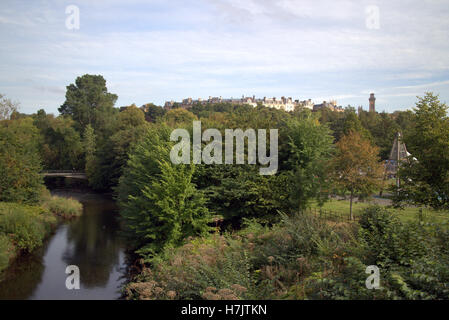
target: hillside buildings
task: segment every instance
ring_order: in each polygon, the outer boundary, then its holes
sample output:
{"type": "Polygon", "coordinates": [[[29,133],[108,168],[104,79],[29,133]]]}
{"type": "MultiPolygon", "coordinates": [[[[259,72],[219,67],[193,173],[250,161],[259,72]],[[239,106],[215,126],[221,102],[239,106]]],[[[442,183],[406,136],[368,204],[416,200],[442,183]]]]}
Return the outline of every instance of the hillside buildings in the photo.
{"type": "Polygon", "coordinates": [[[293,111],[297,109],[308,109],[312,111],[317,111],[327,107],[333,111],[342,112],[343,108],[341,106],[337,106],[337,103],[334,99],[328,102],[324,101],[320,104],[314,104],[310,99],[301,101],[299,100],[294,100],[290,97],[286,98],[287,97],[275,98],[277,97],[270,98],[256,99],[256,96],[248,97],[243,96],[239,99],[229,98],[231,99],[224,99],[221,97],[210,97],[207,99],[198,98],[196,101],[191,98],[183,99],[182,102],[167,101],[164,106],[166,109],[170,109],[176,106],[187,109],[191,108],[194,105],[201,105],[223,103],[228,103],[240,105],[250,105],[254,107],[258,105],[262,105],[266,107],[279,109],[287,111],[293,111]]]}

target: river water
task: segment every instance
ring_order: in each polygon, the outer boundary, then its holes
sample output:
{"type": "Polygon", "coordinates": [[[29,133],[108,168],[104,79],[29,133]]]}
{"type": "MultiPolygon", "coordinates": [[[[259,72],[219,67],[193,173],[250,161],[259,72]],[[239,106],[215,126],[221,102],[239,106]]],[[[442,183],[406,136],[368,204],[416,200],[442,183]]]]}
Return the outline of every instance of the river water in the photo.
{"type": "Polygon", "coordinates": [[[83,205],[83,212],[82,216],[71,221],[61,224],[42,247],[30,254],[19,257],[4,273],[0,282],[0,299],[119,299],[121,294],[120,290],[126,279],[127,267],[124,242],[119,238],[119,225],[117,221],[118,212],[114,201],[106,196],[89,193],[76,193],[65,191],[55,191],[51,193],[61,196],[71,196],[78,199],[83,205]],[[80,273],[80,289],[67,290],[66,285],[66,280],[68,276],[65,272],[68,265],[75,265],[79,267],[80,273]]]}

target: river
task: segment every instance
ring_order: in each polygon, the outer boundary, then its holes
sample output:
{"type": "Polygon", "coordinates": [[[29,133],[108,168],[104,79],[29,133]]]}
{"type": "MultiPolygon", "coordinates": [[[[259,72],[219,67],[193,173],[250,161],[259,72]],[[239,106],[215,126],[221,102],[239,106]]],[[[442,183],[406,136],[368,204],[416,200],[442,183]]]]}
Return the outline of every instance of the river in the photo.
{"type": "Polygon", "coordinates": [[[0,283],[0,299],[118,299],[121,295],[120,289],[126,280],[127,266],[124,242],[119,238],[119,225],[117,221],[118,212],[114,201],[106,196],[90,193],[79,193],[60,190],[51,193],[61,196],[71,196],[79,200],[83,205],[83,212],[82,216],[71,221],[60,224],[43,246],[30,254],[19,257],[5,272],[0,283]],[[67,290],[65,282],[68,276],[65,272],[68,265],[75,265],[79,267],[80,273],[80,289],[67,290]]]}

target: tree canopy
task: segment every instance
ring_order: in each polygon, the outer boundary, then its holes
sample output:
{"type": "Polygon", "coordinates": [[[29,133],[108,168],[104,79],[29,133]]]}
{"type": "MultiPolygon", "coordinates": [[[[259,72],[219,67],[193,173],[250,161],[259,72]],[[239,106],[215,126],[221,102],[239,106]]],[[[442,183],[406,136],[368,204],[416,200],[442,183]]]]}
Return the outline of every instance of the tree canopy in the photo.
{"type": "Polygon", "coordinates": [[[427,93],[422,97],[418,97],[415,110],[415,125],[408,133],[404,135],[404,141],[411,156],[405,161],[400,163],[399,176],[401,180],[401,186],[395,189],[395,204],[406,203],[429,206],[438,209],[449,209],[449,118],[447,112],[449,106],[439,101],[439,97],[431,93],[427,93]]]}

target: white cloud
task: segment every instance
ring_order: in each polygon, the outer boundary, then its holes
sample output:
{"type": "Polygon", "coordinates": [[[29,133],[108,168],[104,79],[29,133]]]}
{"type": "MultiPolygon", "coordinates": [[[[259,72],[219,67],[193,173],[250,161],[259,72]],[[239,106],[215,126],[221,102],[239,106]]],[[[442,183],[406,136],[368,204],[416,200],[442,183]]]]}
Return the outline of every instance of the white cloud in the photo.
{"type": "MultiPolygon", "coordinates": [[[[365,27],[364,7],[371,2],[318,0],[314,2],[289,0],[273,1],[256,1],[215,0],[194,2],[195,7],[188,7],[180,1],[169,4],[159,1],[133,1],[125,7],[118,1],[78,2],[81,9],[81,28],[77,33],[64,28],[64,5],[49,1],[46,5],[15,8],[13,4],[0,6],[0,24],[8,25],[8,31],[0,31],[5,44],[0,53],[0,91],[9,88],[30,110],[43,101],[52,101],[49,106],[55,110],[63,101],[65,95],[60,90],[84,73],[103,74],[111,90],[119,95],[119,104],[129,104],[127,100],[147,102],[153,100],[159,103],[176,96],[197,94],[203,96],[232,94],[236,96],[244,92],[266,95],[277,94],[311,97],[337,97],[343,101],[366,100],[365,93],[378,87],[378,93],[406,95],[402,90],[416,91],[427,87],[423,82],[436,84],[449,70],[449,13],[444,3],[434,1],[423,3],[412,1],[405,7],[385,1],[376,1],[381,11],[381,30],[370,30],[365,27]],[[347,82],[346,89],[334,74],[340,74],[347,82]],[[360,83],[361,74],[372,83],[360,83]],[[336,80],[335,87],[326,80],[331,77],[336,80]],[[42,97],[30,88],[41,88],[42,97]]],[[[449,94],[443,84],[440,89],[449,94]]]]}

